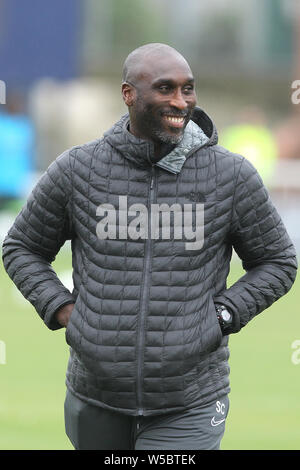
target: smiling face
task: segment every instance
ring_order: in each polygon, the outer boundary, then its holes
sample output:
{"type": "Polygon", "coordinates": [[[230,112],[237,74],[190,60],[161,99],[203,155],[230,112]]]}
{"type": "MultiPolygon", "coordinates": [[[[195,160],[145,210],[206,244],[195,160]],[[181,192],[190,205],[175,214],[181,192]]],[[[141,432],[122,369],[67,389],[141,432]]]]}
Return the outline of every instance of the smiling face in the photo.
{"type": "Polygon", "coordinates": [[[192,112],[196,104],[196,96],[194,88],[194,79],[190,67],[182,56],[176,51],[168,47],[163,47],[145,54],[133,63],[133,70],[129,71],[122,86],[123,98],[129,109],[130,119],[130,132],[139,137],[153,142],[159,145],[160,143],[177,144],[182,138],[184,130],[191,117],[192,112]]]}

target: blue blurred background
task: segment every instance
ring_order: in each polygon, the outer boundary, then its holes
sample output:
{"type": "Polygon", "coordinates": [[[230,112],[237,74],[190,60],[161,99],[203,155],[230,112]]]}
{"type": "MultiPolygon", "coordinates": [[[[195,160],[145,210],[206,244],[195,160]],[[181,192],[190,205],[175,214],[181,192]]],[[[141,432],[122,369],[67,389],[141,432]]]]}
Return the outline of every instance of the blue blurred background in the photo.
{"type": "MultiPolygon", "coordinates": [[[[138,46],[150,42],[164,42],[174,47],[186,57],[195,75],[199,105],[212,117],[218,129],[221,144],[251,160],[260,172],[299,252],[300,248],[300,95],[292,85],[300,78],[300,8],[298,0],[211,0],[207,3],[196,0],[55,0],[49,2],[37,0],[0,0],[0,242],[5,235],[36,181],[54,159],[67,148],[99,137],[126,111],[120,92],[122,65],[127,55],[138,46]]],[[[233,355],[232,359],[233,405],[225,448],[300,448],[299,426],[300,413],[299,396],[299,378],[300,354],[291,362],[292,346],[299,336],[299,288],[295,286],[288,300],[282,300],[259,320],[231,339],[233,355]],[[240,433],[241,417],[246,434],[240,433]],[[272,423],[273,418],[281,425],[277,428],[272,423]],[[282,323],[282,312],[289,321],[282,323]]],[[[18,294],[1,266],[0,278],[0,448],[71,448],[63,432],[62,404],[64,391],[63,385],[67,354],[63,334],[50,332],[43,327],[30,305],[18,294]]],[[[62,281],[71,288],[70,251],[64,251],[56,266],[62,281]]],[[[239,268],[234,268],[234,275],[240,275],[239,268]]]]}

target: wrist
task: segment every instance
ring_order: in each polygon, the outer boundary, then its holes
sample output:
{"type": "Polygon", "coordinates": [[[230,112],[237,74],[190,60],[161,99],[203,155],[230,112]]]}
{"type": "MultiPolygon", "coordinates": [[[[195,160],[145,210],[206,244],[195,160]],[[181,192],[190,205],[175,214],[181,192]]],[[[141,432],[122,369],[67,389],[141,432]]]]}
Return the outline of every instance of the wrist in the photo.
{"type": "Polygon", "coordinates": [[[221,304],[215,304],[216,312],[220,327],[224,335],[228,334],[232,326],[233,320],[233,315],[231,311],[225,306],[221,304]]]}

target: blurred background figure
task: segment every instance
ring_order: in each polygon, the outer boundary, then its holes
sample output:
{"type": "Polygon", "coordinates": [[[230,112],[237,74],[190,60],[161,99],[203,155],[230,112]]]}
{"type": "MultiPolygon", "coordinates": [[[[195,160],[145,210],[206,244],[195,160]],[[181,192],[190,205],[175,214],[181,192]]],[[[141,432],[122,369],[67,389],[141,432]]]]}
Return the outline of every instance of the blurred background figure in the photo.
{"type": "Polygon", "coordinates": [[[33,124],[30,118],[26,113],[25,108],[24,97],[17,91],[6,96],[6,104],[0,107],[0,210],[11,207],[26,195],[31,187],[32,173],[34,169],[34,129],[33,124]]]}
{"type": "Polygon", "coordinates": [[[276,140],[267,123],[265,114],[261,108],[253,106],[249,106],[239,111],[233,124],[221,132],[219,142],[220,144],[234,152],[244,156],[255,166],[267,187],[275,173],[278,154],[277,144],[276,140]]]}
{"type": "Polygon", "coordinates": [[[294,112],[286,119],[282,122],[274,132],[278,149],[280,159],[300,159],[300,135],[299,131],[300,127],[300,112],[294,112]]]}

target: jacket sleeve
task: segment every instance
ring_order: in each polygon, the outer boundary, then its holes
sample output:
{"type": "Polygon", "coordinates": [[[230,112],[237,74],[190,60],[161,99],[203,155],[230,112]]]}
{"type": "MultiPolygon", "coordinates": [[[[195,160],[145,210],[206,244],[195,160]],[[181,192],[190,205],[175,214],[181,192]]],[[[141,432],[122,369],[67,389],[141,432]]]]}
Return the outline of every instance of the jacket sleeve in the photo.
{"type": "Polygon", "coordinates": [[[234,317],[233,325],[229,333],[236,333],[242,328],[255,316],[270,306],[289,291],[295,280],[297,268],[297,262],[295,248],[277,211],[273,204],[261,178],[249,160],[243,159],[240,168],[236,185],[232,213],[232,221],[229,241],[242,261],[242,266],[247,273],[229,288],[214,298],[215,303],[225,304],[232,312],[234,317]]]}
{"type": "Polygon", "coordinates": [[[65,152],[53,162],[39,180],[29,197],[26,204],[16,218],[3,243],[2,257],[5,269],[12,280],[23,295],[34,307],[47,326],[54,330],[62,327],[54,317],[57,310],[63,305],[74,302],[73,297],[67,288],[62,284],[51,265],[64,242],[71,237],[72,232],[70,210],[71,205],[70,158],[69,152],[65,152]]]}

